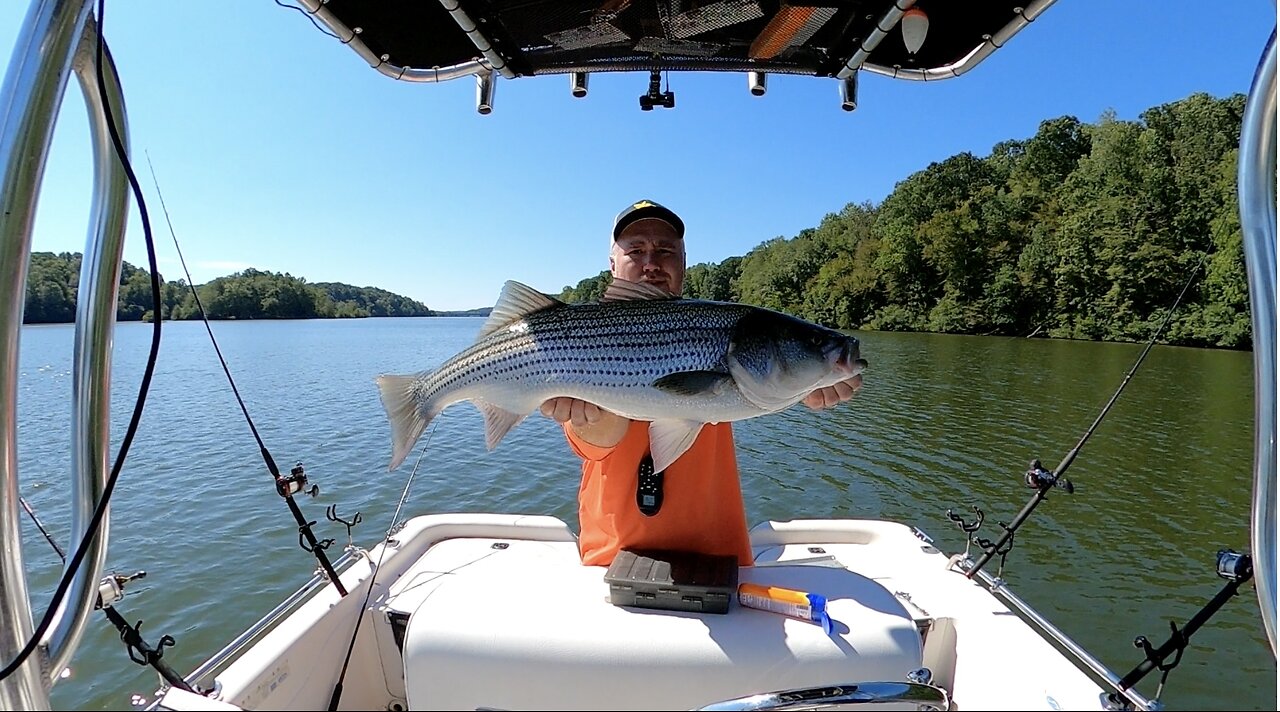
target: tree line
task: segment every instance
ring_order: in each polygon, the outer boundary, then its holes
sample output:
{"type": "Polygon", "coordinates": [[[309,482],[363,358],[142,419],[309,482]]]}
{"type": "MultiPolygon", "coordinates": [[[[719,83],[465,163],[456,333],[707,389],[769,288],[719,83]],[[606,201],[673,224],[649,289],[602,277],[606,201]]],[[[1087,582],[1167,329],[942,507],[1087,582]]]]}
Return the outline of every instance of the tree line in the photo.
{"type": "MultiPolygon", "coordinates": [[[[1192,283],[1161,342],[1204,347],[1251,348],[1251,328],[1236,183],[1238,146],[1245,96],[1238,94],[1221,100],[1199,92],[1181,100],[1146,110],[1136,121],[1122,121],[1109,112],[1091,125],[1069,116],[1042,121],[1033,138],[999,142],[986,157],[961,153],[908,176],[880,203],[849,204],[793,237],[775,237],[741,256],[688,268],[684,296],[756,304],[842,329],[899,330],[1140,342],[1152,335],[1190,278],[1192,283]]],[[[564,289],[560,298],[573,301],[599,298],[609,280],[607,271],[564,289]]]]}
{"type": "MultiPolygon", "coordinates": [[[[248,269],[195,287],[209,319],[343,318],[381,316],[432,316],[434,312],[418,301],[380,289],[332,282],[311,283],[289,274],[248,269]]],[[[32,254],[28,273],[24,323],[74,322],[81,254],[37,252],[32,254]]],[[[117,321],[151,320],[155,313],[149,271],[123,262],[117,308],[117,321]]],[[[161,283],[160,316],[166,320],[199,319],[200,313],[192,289],[185,280],[161,283]]]]}

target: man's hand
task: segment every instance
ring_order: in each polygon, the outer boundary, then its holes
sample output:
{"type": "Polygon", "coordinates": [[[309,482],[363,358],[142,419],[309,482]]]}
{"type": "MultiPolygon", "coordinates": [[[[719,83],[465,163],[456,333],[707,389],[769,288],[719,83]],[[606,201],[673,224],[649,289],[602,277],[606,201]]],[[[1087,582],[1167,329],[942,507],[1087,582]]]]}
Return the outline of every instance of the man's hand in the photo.
{"type": "Polygon", "coordinates": [[[582,428],[600,421],[603,411],[595,404],[569,397],[556,397],[548,400],[541,404],[540,411],[543,415],[552,418],[561,423],[569,422],[577,428],[582,428]]]}
{"type": "Polygon", "coordinates": [[[618,444],[625,435],[630,424],[630,420],[604,409],[592,403],[569,397],[556,397],[543,402],[540,407],[540,412],[545,416],[552,418],[561,423],[568,423],[575,433],[586,442],[599,447],[612,447],[618,444]]]}
{"type": "Polygon", "coordinates": [[[849,379],[814,391],[804,398],[803,403],[811,409],[818,410],[830,408],[853,397],[862,386],[862,375],[857,375],[849,379]]]}

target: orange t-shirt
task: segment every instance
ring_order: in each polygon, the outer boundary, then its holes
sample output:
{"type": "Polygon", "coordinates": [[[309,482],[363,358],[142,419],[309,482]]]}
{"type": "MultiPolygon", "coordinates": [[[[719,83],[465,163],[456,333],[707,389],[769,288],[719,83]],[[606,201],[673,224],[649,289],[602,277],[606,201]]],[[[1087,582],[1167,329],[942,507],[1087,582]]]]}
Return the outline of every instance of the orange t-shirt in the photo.
{"type": "Polygon", "coordinates": [[[621,548],[682,550],[715,555],[736,555],[740,566],[749,566],[753,563],[730,423],[705,424],[691,448],[665,471],[663,482],[663,501],[657,513],[649,517],[641,512],[636,500],[639,463],[649,451],[648,421],[632,421],[622,440],[612,448],[597,447],[580,439],[566,423],[564,429],[570,445],[584,461],[579,497],[580,551],[584,565],[609,565],[621,548]]]}

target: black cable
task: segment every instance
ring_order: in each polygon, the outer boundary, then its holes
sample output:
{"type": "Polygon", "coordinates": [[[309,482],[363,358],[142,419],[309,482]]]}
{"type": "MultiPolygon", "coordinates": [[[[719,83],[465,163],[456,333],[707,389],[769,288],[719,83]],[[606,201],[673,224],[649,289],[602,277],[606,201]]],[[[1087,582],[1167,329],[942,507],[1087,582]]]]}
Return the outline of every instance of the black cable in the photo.
{"type": "Polygon", "coordinates": [[[312,522],[307,521],[300,508],[283,482],[278,468],[250,415],[213,333],[208,317],[185,261],[171,223],[165,202],[148,155],[147,159],[161,206],[190,289],[217,356],[239,406],[259,448],[260,454],[277,485],[277,491],[286,501],[302,535],[308,544],[304,549],[314,554],[325,572],[341,596],[348,595],[338,575],[311,529],[312,522]]]}
{"type": "Polygon", "coordinates": [[[113,117],[105,85],[103,66],[104,44],[103,40],[104,0],[97,0],[97,18],[96,75],[100,100],[103,105],[107,128],[117,155],[124,169],[139,208],[150,269],[153,305],[153,328],[150,348],[134,409],[112,468],[86,530],[66,567],[49,605],[29,640],[12,662],[0,670],[0,680],[6,679],[25,663],[49,629],[87,553],[89,543],[98,534],[125,459],[137,431],[156,364],[161,336],[161,319],[159,311],[161,300],[157,261],[148,212],[137,180],[131,166],[113,117]]]}
{"type": "Polygon", "coordinates": [[[335,39],[340,39],[337,35],[327,30],[317,22],[310,12],[308,12],[297,6],[285,4],[279,0],[275,0],[276,4],[282,7],[296,10],[303,14],[311,21],[313,25],[323,33],[335,39]]]}

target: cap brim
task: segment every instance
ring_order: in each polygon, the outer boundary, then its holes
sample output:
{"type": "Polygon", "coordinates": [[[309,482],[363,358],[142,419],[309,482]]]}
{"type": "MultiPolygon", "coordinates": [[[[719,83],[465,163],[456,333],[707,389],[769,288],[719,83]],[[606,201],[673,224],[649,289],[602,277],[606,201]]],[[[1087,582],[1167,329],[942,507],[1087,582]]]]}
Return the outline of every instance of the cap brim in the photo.
{"type": "Polygon", "coordinates": [[[613,232],[613,239],[617,239],[627,227],[641,220],[648,219],[658,219],[670,225],[675,231],[678,238],[683,238],[685,228],[682,220],[671,210],[658,205],[650,205],[634,210],[620,217],[615,224],[613,232]]]}

